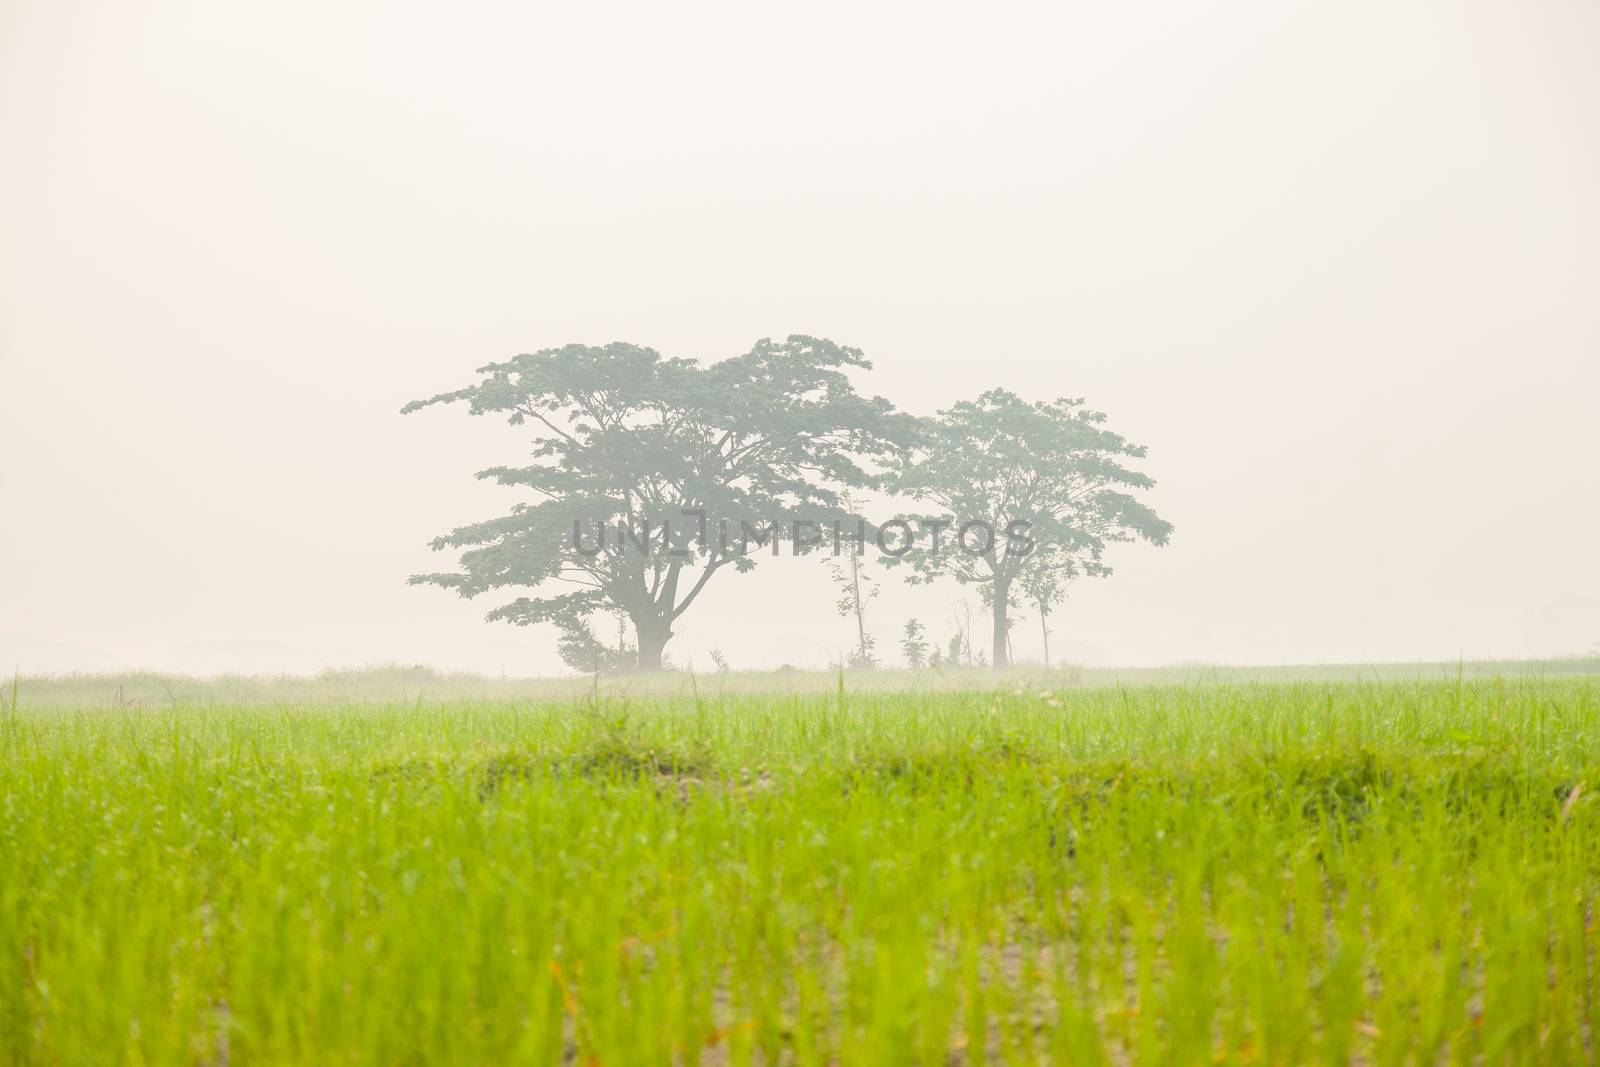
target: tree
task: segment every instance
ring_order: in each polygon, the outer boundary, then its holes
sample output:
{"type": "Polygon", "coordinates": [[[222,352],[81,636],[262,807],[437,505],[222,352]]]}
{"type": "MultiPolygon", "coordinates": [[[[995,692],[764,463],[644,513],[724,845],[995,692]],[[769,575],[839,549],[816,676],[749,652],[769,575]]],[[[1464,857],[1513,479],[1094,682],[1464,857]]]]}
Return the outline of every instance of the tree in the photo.
{"type": "MultiPolygon", "coordinates": [[[[874,654],[875,638],[867,633],[864,621],[866,606],[882,592],[877,582],[864,576],[864,540],[841,538],[848,547],[845,551],[847,563],[841,563],[837,558],[829,559],[828,565],[834,582],[842,593],[836,604],[836,611],[842,617],[853,618],[857,629],[857,647],[848,656],[846,665],[856,668],[870,668],[876,665],[874,654]]],[[[847,497],[842,501],[847,510],[854,510],[853,502],[847,497]]]]}
{"type": "Polygon", "coordinates": [[[963,584],[977,584],[992,615],[993,661],[996,668],[1008,665],[1009,614],[1021,581],[1025,588],[1047,589],[1044,576],[1053,576],[1059,584],[1077,574],[1101,577],[1110,573],[1102,558],[1108,544],[1138,540],[1164,546],[1173,527],[1131,493],[1154,485],[1152,479],[1124,463],[1145,456],[1145,449],[1104,428],[1105,414],[1086,408],[1081,398],[1032,403],[998,388],[922,421],[916,445],[899,456],[890,479],[891,491],[938,506],[944,514],[910,517],[933,536],[916,538],[907,552],[886,562],[911,565],[913,582],[948,574],[963,584]]]}
{"type": "Polygon", "coordinates": [[[846,372],[871,366],[859,350],[798,334],[783,341],[759,340],[748,353],[705,366],[630,344],[552,348],[481,367],[477,384],[405,405],[405,414],[436,404],[465,403],[472,415],[496,414],[535,433],[531,464],[484,469],[476,477],[532,492],[534,501],[518,503],[504,516],[461,527],[432,541],[434,550],[461,549],[460,571],[412,576],[411,583],[440,585],[468,598],[508,586],[531,591],[489,612],[487,618],[525,625],[555,621],[566,634],[595,611],[619,611],[634,624],[637,667],[658,670],[675,624],[719,570],[753,568],[748,536],[755,522],[777,553],[779,530],[794,528],[796,554],[821,546],[798,533],[802,526],[846,518],[839,504],[841,489],[876,482],[863,463],[906,443],[909,422],[881,398],[858,395],[846,372]]]}
{"type": "Polygon", "coordinates": [[[1049,637],[1050,633],[1048,619],[1053,606],[1065,599],[1067,586],[1073,575],[1072,561],[1068,560],[1060,567],[1038,566],[1025,570],[1018,583],[1024,596],[1034,607],[1038,614],[1043,644],[1044,666],[1050,667],[1049,637]]]}
{"type": "Polygon", "coordinates": [[[971,661],[970,645],[966,643],[962,633],[959,629],[950,635],[947,646],[946,659],[955,667],[963,664],[970,665],[971,661]]]}
{"type": "Polygon", "coordinates": [[[929,645],[923,638],[924,628],[917,619],[909,619],[905,624],[901,647],[909,667],[918,669],[924,666],[929,645]]]}

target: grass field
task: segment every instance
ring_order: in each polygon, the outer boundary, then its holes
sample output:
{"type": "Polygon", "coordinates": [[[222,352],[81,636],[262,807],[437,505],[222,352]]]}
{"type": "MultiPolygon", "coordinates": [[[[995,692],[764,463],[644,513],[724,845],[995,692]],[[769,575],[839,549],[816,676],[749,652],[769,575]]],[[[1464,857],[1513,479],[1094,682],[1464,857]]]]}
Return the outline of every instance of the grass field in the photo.
{"type": "Polygon", "coordinates": [[[835,681],[767,692],[679,678],[670,688],[604,689],[545,700],[433,699],[422,685],[404,701],[238,703],[217,697],[126,707],[22,695],[0,718],[0,1060],[9,1063],[802,1063],[1504,1063],[1593,1061],[1600,985],[1595,912],[1600,862],[1600,678],[1578,675],[1467,676],[1422,680],[1195,681],[1179,685],[1047,684],[1040,675],[906,692],[835,681]]]}

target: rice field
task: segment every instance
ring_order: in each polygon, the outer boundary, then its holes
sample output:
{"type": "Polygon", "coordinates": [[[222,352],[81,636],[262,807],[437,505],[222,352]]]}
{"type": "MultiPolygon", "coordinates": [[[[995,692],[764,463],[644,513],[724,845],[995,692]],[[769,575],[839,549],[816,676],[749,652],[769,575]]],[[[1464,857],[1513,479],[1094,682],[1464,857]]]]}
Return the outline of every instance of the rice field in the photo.
{"type": "Polygon", "coordinates": [[[371,700],[66,704],[13,696],[0,718],[0,1063],[417,1064],[1592,1063],[1600,994],[1596,900],[1600,887],[1600,677],[1465,675],[1453,678],[1098,684],[1092,678],[982,677],[933,691],[856,684],[854,678],[767,692],[688,679],[655,690],[594,688],[541,698],[371,700]]]}

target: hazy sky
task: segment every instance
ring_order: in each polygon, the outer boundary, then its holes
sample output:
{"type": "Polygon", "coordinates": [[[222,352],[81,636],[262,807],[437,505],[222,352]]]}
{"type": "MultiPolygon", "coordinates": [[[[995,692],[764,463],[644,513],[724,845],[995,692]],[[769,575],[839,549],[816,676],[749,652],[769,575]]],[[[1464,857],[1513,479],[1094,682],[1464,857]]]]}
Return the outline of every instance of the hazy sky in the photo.
{"type": "MultiPolygon", "coordinates": [[[[1012,4],[734,3],[133,3],[0,0],[0,669],[289,670],[396,660],[518,674],[559,670],[551,633],[481,622],[494,603],[403,585],[407,573],[448,566],[425,542],[454,525],[501,512],[514,495],[468,476],[525,454],[524,434],[449,408],[401,418],[404,401],[468,383],[475,366],[554,344],[630,340],[675,356],[724,357],[762,337],[810,332],[863,348],[878,365],[859,385],[922,413],[1000,385],[1033,397],[1084,396],[1149,451],[1154,505],[1178,527],[1170,547],[1118,552],[1110,580],[1080,586],[1055,618],[1056,644],[1095,662],[1379,660],[1577,651],[1600,643],[1600,13],[1594,0],[1012,4]]],[[[736,666],[823,662],[851,641],[818,563],[787,558],[715,580],[668,648],[681,662],[719,646],[736,666]]],[[[871,621],[885,645],[913,613],[942,638],[960,587],[906,590],[892,572],[871,621]]],[[[1035,620],[1015,631],[1019,658],[1039,655],[1035,620]]]]}

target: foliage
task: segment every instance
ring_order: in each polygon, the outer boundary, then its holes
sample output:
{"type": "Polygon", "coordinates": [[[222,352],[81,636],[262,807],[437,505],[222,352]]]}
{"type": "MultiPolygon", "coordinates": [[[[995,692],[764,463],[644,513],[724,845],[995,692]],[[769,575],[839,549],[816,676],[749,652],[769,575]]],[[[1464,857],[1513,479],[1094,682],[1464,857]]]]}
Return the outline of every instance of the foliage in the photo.
{"type": "Polygon", "coordinates": [[[1049,641],[1049,617],[1055,605],[1064,600],[1071,577],[1070,571],[1065,569],[1043,566],[1026,569],[1017,583],[1022,595],[1033,607],[1038,616],[1043,642],[1044,660],[1046,667],[1050,664],[1049,641]]]}
{"type": "Polygon", "coordinates": [[[902,653],[910,668],[917,669],[925,666],[928,644],[924,639],[924,627],[917,619],[910,619],[905,622],[901,644],[902,653]]]}
{"type": "Polygon", "coordinates": [[[596,637],[588,619],[565,614],[553,620],[559,632],[557,650],[562,660],[570,669],[583,674],[615,674],[635,669],[638,663],[637,649],[620,641],[616,647],[607,646],[596,637]]]}

